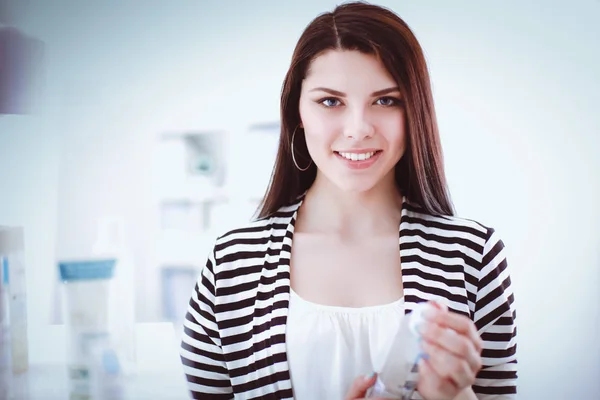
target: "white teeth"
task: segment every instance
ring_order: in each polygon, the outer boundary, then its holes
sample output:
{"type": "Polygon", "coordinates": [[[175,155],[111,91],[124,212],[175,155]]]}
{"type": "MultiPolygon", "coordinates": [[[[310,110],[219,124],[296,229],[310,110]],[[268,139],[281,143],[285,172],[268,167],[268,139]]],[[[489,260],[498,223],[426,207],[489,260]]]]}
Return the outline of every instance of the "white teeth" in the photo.
{"type": "Polygon", "coordinates": [[[337,153],[339,154],[343,157],[349,160],[355,161],[362,160],[360,161],[365,160],[370,158],[377,152],[359,153],[350,153],[340,152],[342,153],[337,153]]]}

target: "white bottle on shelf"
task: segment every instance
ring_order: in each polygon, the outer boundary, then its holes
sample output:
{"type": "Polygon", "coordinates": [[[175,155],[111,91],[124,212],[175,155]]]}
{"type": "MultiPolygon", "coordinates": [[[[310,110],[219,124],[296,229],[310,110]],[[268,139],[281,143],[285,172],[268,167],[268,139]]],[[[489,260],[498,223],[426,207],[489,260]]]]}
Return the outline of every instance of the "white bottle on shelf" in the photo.
{"type": "Polygon", "coordinates": [[[136,357],[135,350],[135,272],[133,256],[127,245],[125,224],[123,220],[117,217],[103,217],[98,220],[96,241],[93,246],[92,252],[93,258],[111,258],[116,260],[112,289],[109,298],[109,308],[119,312],[109,314],[109,328],[114,335],[116,350],[118,352],[122,373],[126,375],[132,375],[135,370],[136,357]]]}
{"type": "MultiPolygon", "coordinates": [[[[116,260],[112,259],[99,260],[61,261],[58,264],[64,291],[65,321],[66,332],[68,381],[69,398],[73,400],[109,400],[101,395],[103,390],[107,385],[103,378],[103,365],[101,361],[103,354],[114,347],[114,341],[109,326],[109,317],[112,312],[109,305],[109,301],[116,260]]],[[[110,400],[120,400],[116,397],[110,400]]]]}
{"type": "Polygon", "coordinates": [[[0,227],[0,399],[28,398],[27,372],[29,368],[26,291],[23,229],[19,227],[0,227]]]}
{"type": "Polygon", "coordinates": [[[8,308],[10,348],[12,368],[12,373],[16,375],[28,372],[29,366],[28,337],[27,324],[26,279],[24,257],[24,246],[23,229],[19,227],[0,227],[0,254],[3,254],[3,268],[7,274],[7,284],[3,290],[8,293],[7,299],[8,301],[8,308]]]}

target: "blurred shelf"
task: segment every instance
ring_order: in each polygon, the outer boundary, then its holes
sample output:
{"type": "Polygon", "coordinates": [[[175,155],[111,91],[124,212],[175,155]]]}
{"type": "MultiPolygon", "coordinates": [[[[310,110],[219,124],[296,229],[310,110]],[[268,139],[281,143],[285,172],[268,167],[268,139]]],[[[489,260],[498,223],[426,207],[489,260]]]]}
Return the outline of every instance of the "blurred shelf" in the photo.
{"type": "MultiPolygon", "coordinates": [[[[134,375],[126,378],[124,399],[145,399],[162,400],[185,399],[189,398],[185,377],[179,356],[180,328],[168,322],[158,323],[136,323],[135,328],[136,358],[136,370],[134,375]]],[[[44,363],[30,365],[28,372],[17,376],[11,376],[7,385],[15,395],[14,399],[44,400],[63,399],[68,399],[68,381],[66,361],[66,329],[64,324],[50,327],[50,334],[46,336],[48,352],[47,359],[44,363]]],[[[5,390],[4,385],[0,390],[5,390]]]]}
{"type": "Polygon", "coordinates": [[[249,126],[248,131],[252,133],[264,133],[268,134],[279,135],[281,127],[280,121],[271,121],[273,122],[268,122],[256,123],[249,126]]]}

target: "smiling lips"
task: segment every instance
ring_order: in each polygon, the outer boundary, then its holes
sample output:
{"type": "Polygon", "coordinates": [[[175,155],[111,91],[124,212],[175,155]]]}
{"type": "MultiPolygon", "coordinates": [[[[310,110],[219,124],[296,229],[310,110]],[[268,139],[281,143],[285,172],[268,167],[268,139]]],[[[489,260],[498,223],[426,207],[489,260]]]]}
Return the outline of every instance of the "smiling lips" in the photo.
{"type": "Polygon", "coordinates": [[[343,157],[347,159],[352,161],[365,160],[371,158],[377,152],[373,151],[372,152],[362,153],[358,153],[340,152],[339,154],[343,157]]]}
{"type": "Polygon", "coordinates": [[[338,158],[346,164],[349,168],[354,169],[364,169],[368,168],[376,162],[382,152],[381,150],[370,150],[360,150],[349,152],[334,152],[338,158]]]}

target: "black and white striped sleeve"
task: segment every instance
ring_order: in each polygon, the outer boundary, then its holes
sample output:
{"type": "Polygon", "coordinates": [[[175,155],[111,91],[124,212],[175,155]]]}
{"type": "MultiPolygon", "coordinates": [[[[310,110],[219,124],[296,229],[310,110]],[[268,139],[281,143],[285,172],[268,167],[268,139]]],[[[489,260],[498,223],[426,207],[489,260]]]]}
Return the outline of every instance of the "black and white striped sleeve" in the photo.
{"type": "Polygon", "coordinates": [[[516,316],[513,291],[503,242],[497,235],[493,229],[489,229],[486,242],[484,246],[475,306],[474,321],[483,342],[482,360],[483,366],[477,377],[473,390],[479,399],[515,399],[517,390],[517,361],[516,352],[517,346],[516,339],[517,329],[515,320],[516,316]]]}
{"type": "Polygon", "coordinates": [[[221,341],[215,316],[215,259],[213,250],[210,254],[206,263],[201,272],[191,296],[184,323],[180,354],[192,399],[233,399],[231,383],[221,347],[221,341]]]}

